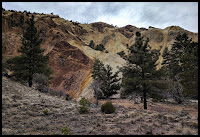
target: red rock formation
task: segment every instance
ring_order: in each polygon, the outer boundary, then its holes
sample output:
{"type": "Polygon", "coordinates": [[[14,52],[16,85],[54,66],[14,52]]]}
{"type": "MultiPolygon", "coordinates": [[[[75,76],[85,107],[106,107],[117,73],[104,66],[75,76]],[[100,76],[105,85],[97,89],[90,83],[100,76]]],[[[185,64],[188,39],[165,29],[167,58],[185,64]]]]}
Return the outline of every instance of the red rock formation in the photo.
{"type": "Polygon", "coordinates": [[[56,43],[53,49],[49,52],[49,56],[50,62],[49,64],[54,72],[52,76],[53,78],[52,83],[50,86],[55,89],[60,90],[64,90],[74,97],[77,97],[77,94],[81,93],[82,89],[81,83],[84,80],[88,73],[88,71],[90,71],[92,66],[92,62],[81,50],[76,47],[75,47],[64,41],[63,41],[56,43]]]}

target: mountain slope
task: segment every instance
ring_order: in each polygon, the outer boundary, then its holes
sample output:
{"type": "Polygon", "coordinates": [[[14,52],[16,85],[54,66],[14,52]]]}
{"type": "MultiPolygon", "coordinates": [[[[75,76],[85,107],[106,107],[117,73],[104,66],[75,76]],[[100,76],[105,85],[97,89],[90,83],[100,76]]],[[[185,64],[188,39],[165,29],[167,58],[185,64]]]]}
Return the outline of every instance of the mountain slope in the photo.
{"type": "MultiPolygon", "coordinates": [[[[135,42],[135,32],[139,31],[144,38],[150,38],[149,45],[153,48],[159,49],[161,45],[161,54],[165,47],[170,47],[174,40],[174,39],[179,32],[186,32],[194,41],[198,41],[198,34],[190,32],[181,28],[177,26],[173,26],[162,29],[150,27],[149,29],[140,28],[130,25],[125,26],[120,28],[101,22],[92,23],[88,24],[81,24],[77,22],[69,21],[54,15],[50,15],[40,14],[34,13],[35,19],[35,26],[36,26],[41,38],[43,39],[41,47],[45,49],[45,54],[49,54],[50,61],[49,66],[54,70],[53,77],[51,87],[57,90],[63,90],[68,93],[74,98],[78,98],[82,94],[87,96],[92,97],[93,91],[90,87],[92,80],[91,74],[92,68],[93,63],[96,58],[100,59],[104,64],[110,64],[114,68],[113,71],[117,71],[117,66],[121,66],[126,62],[116,53],[123,50],[127,53],[126,44],[131,45],[135,42]],[[109,53],[98,51],[91,49],[88,45],[92,39],[96,44],[103,44],[109,53]]],[[[5,56],[14,56],[19,55],[18,50],[21,45],[21,38],[23,31],[24,31],[31,16],[32,15],[26,12],[22,12],[2,11],[2,38],[3,44],[6,48],[5,56]]],[[[162,67],[161,66],[162,57],[159,57],[159,63],[158,68],[162,67]]]]}

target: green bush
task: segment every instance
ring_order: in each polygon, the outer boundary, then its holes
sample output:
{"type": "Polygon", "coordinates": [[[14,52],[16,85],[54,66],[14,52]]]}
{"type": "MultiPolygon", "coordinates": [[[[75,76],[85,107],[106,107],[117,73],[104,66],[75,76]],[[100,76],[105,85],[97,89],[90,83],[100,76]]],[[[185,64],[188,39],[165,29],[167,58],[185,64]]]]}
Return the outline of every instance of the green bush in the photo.
{"type": "Polygon", "coordinates": [[[72,135],[72,133],[69,129],[67,125],[65,128],[61,128],[62,135],[72,135]]]}
{"type": "Polygon", "coordinates": [[[88,113],[89,111],[90,105],[91,103],[84,97],[80,100],[79,105],[80,103],[79,112],[81,114],[88,113]]]}
{"type": "Polygon", "coordinates": [[[107,102],[101,105],[101,111],[107,114],[109,114],[114,113],[116,109],[112,103],[111,101],[107,101],[107,102]]]}
{"type": "Polygon", "coordinates": [[[44,109],[43,113],[46,115],[48,115],[48,109],[44,109]]]}

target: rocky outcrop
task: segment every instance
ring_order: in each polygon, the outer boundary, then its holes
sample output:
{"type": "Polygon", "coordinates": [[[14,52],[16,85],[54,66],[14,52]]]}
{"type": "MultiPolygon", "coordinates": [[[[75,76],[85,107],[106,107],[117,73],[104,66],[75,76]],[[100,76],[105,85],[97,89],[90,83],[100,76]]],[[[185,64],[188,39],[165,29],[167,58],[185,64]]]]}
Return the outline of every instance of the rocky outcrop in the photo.
{"type": "Polygon", "coordinates": [[[103,33],[104,31],[103,30],[105,27],[110,28],[114,28],[114,26],[101,22],[95,22],[97,23],[92,23],[91,26],[96,30],[99,32],[103,33]]]}
{"type": "Polygon", "coordinates": [[[78,97],[78,96],[81,92],[81,88],[82,88],[81,84],[84,80],[87,75],[90,71],[92,67],[92,60],[85,55],[81,50],[76,47],[75,47],[64,41],[62,41],[55,44],[55,45],[49,53],[49,64],[54,72],[52,76],[53,80],[51,82],[51,87],[58,90],[64,90],[74,98],[78,97]]]}
{"type": "Polygon", "coordinates": [[[118,29],[118,31],[122,34],[127,38],[129,39],[134,36],[137,31],[141,32],[141,30],[140,29],[136,27],[131,25],[128,25],[124,27],[118,29]]]}

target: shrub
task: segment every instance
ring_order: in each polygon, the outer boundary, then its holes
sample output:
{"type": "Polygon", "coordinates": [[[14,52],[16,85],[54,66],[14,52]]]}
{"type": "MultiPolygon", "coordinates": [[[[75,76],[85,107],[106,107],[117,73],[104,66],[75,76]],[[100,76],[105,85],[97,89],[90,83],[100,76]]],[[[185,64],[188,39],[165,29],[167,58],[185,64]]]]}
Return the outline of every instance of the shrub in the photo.
{"type": "Polygon", "coordinates": [[[120,95],[121,100],[122,99],[126,99],[128,96],[128,95],[125,90],[121,90],[120,95]]]}
{"type": "Polygon", "coordinates": [[[90,112],[89,111],[90,105],[91,103],[84,97],[79,101],[81,102],[79,102],[81,106],[79,108],[79,113],[82,114],[90,112]]]}
{"type": "Polygon", "coordinates": [[[48,109],[45,108],[43,112],[45,115],[48,115],[48,109]]]}
{"type": "Polygon", "coordinates": [[[62,135],[72,135],[72,133],[69,129],[67,125],[65,128],[61,128],[62,135]]]}
{"type": "Polygon", "coordinates": [[[48,79],[45,75],[37,73],[36,72],[33,76],[33,81],[39,84],[44,85],[48,85],[49,84],[48,79]]]}
{"type": "Polygon", "coordinates": [[[95,50],[104,51],[105,49],[104,45],[100,44],[98,45],[96,45],[95,49],[94,47],[95,50]]]}
{"type": "Polygon", "coordinates": [[[59,93],[55,90],[49,88],[49,89],[48,93],[52,96],[58,96],[59,93]]]}
{"type": "Polygon", "coordinates": [[[116,53],[122,57],[125,55],[125,52],[123,51],[116,53]]]}
{"type": "Polygon", "coordinates": [[[61,90],[59,90],[57,94],[58,94],[59,97],[63,97],[61,96],[65,97],[66,94],[65,91],[61,90]]]}
{"type": "Polygon", "coordinates": [[[101,109],[101,111],[107,114],[109,114],[114,113],[116,109],[112,103],[111,101],[107,101],[106,103],[102,104],[101,109]]]}
{"type": "Polygon", "coordinates": [[[155,102],[163,102],[164,101],[164,97],[160,94],[158,93],[154,93],[152,96],[152,101],[155,102]]]}
{"type": "Polygon", "coordinates": [[[120,57],[126,60],[127,58],[127,57],[124,51],[119,52],[116,54],[120,55],[120,57]]]}
{"type": "Polygon", "coordinates": [[[47,86],[43,85],[38,85],[36,89],[40,91],[40,92],[47,93],[48,93],[49,89],[47,86]]]}

